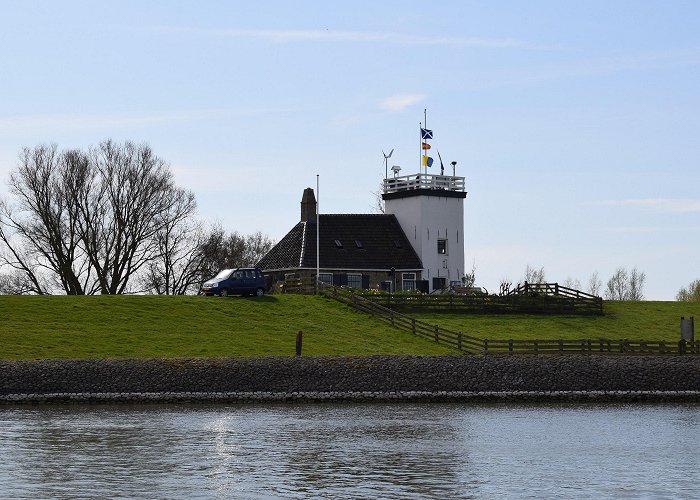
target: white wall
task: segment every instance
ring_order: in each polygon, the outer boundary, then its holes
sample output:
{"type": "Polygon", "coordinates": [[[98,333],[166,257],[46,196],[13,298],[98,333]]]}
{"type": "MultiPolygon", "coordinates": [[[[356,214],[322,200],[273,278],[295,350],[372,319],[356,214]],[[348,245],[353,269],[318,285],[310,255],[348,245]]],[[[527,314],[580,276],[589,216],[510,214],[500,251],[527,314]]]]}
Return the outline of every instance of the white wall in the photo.
{"type": "Polygon", "coordinates": [[[431,196],[424,194],[402,198],[385,200],[385,212],[396,216],[407,237],[423,263],[423,279],[427,279],[432,292],[432,277],[445,277],[447,285],[451,281],[459,281],[464,274],[464,227],[463,198],[431,196]],[[447,239],[447,255],[437,254],[437,239],[447,239]]]}

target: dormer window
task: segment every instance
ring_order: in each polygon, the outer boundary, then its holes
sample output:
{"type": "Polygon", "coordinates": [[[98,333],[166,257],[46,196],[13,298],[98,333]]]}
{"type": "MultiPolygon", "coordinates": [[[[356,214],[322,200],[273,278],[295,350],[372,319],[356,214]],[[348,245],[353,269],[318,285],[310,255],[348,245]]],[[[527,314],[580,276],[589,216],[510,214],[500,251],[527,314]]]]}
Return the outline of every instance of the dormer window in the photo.
{"type": "Polygon", "coordinates": [[[359,249],[363,249],[364,247],[362,241],[356,239],[355,242],[356,247],[359,249]]]}
{"type": "Polygon", "coordinates": [[[342,249],[343,247],[343,245],[341,241],[337,239],[334,240],[334,241],[336,248],[342,249]]]}

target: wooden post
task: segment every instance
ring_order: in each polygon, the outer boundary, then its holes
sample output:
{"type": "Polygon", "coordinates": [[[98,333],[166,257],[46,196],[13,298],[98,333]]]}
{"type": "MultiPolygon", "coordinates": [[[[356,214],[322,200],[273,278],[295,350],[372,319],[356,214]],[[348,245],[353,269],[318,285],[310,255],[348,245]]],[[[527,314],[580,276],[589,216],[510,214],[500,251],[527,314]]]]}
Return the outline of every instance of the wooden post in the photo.
{"type": "Polygon", "coordinates": [[[678,354],[680,355],[684,355],[685,353],[686,342],[685,339],[681,339],[678,343],[678,354]]]}
{"type": "Polygon", "coordinates": [[[487,355],[489,347],[488,344],[488,339],[484,339],[484,351],[487,355]]]}
{"type": "Polygon", "coordinates": [[[412,318],[412,332],[415,336],[416,332],[416,322],[415,318],[412,318]]]}
{"type": "Polygon", "coordinates": [[[438,325],[435,325],[434,328],[434,332],[435,342],[438,343],[439,343],[439,329],[438,325]]]}
{"type": "Polygon", "coordinates": [[[666,353],[666,348],[664,339],[659,342],[659,349],[662,354],[665,353],[666,353]]]}
{"type": "Polygon", "coordinates": [[[458,334],[458,350],[462,351],[462,339],[463,335],[460,331],[458,334]]]}
{"type": "Polygon", "coordinates": [[[559,351],[563,351],[563,339],[559,339],[558,341],[559,347],[559,351]]]}
{"type": "Polygon", "coordinates": [[[534,351],[537,352],[538,352],[538,341],[536,338],[534,341],[534,351]]]}
{"type": "Polygon", "coordinates": [[[510,338],[508,342],[509,352],[512,352],[513,350],[513,340],[511,339],[510,338]]]}
{"type": "Polygon", "coordinates": [[[301,330],[297,333],[296,338],[296,356],[301,356],[302,354],[302,337],[303,335],[301,330]]]}

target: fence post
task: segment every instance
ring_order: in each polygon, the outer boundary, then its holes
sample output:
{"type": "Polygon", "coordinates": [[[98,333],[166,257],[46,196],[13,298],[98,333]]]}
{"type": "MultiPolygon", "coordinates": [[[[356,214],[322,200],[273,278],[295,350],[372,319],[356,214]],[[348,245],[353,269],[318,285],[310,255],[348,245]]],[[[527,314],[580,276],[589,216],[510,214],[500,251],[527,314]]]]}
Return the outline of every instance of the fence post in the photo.
{"type": "Polygon", "coordinates": [[[678,354],[680,355],[684,355],[685,353],[686,342],[685,339],[681,339],[678,343],[678,354]]]}
{"type": "Polygon", "coordinates": [[[664,354],[666,351],[665,341],[663,340],[662,339],[659,343],[659,347],[660,353],[664,354]]]}
{"type": "Polygon", "coordinates": [[[435,325],[434,328],[434,332],[435,342],[438,343],[439,343],[439,329],[438,325],[435,325]]]}
{"type": "Polygon", "coordinates": [[[484,351],[486,355],[488,352],[489,347],[488,344],[488,339],[484,339],[484,351]]]}
{"type": "Polygon", "coordinates": [[[296,356],[301,356],[302,352],[302,337],[303,335],[301,330],[297,332],[296,339],[296,356]]]}
{"type": "Polygon", "coordinates": [[[412,318],[412,332],[415,336],[416,332],[416,322],[415,318],[412,318]]]}
{"type": "Polygon", "coordinates": [[[536,338],[534,341],[534,351],[537,352],[538,352],[538,341],[536,338]]]}
{"type": "Polygon", "coordinates": [[[563,350],[563,339],[559,339],[558,341],[559,347],[559,351],[562,352],[563,350]]]}
{"type": "Polygon", "coordinates": [[[508,342],[509,352],[512,352],[513,350],[513,340],[511,339],[510,338],[508,342]]]}

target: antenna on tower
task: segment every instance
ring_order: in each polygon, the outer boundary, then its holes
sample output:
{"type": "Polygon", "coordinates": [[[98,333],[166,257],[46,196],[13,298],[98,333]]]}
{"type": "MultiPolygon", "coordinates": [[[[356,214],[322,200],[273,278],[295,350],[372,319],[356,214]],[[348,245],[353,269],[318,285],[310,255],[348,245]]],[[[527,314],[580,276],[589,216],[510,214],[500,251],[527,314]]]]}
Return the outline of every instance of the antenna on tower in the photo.
{"type": "Polygon", "coordinates": [[[385,179],[388,178],[388,159],[392,156],[394,149],[392,149],[388,154],[388,155],[382,150],[383,156],[384,154],[385,166],[385,179]]]}

